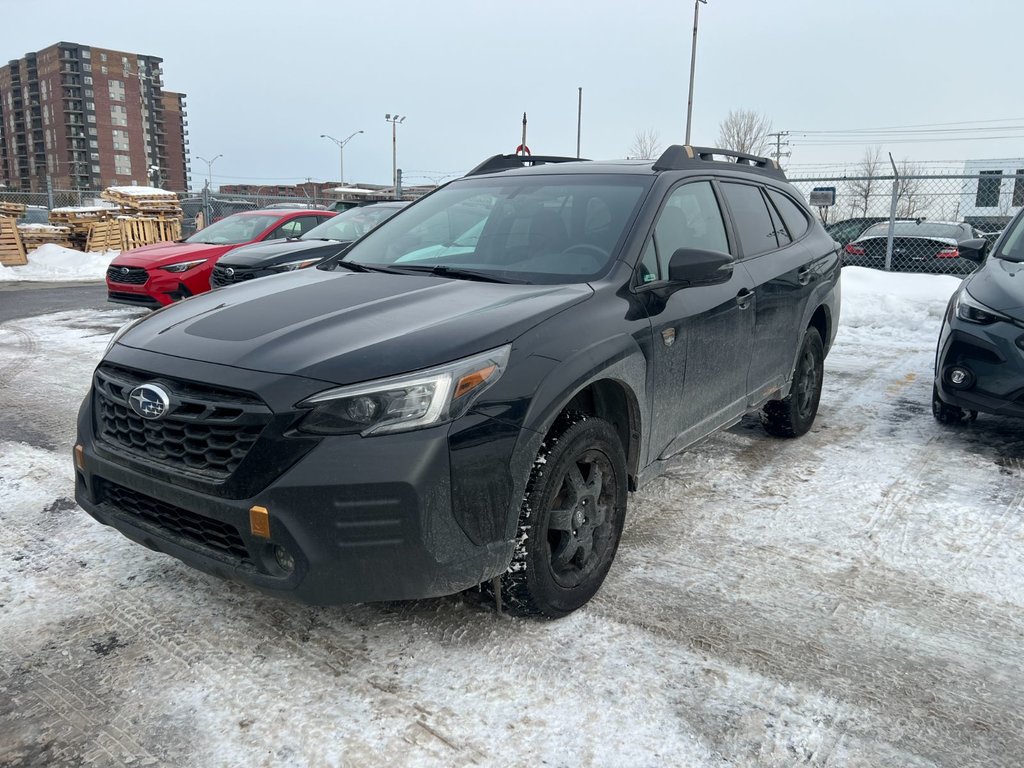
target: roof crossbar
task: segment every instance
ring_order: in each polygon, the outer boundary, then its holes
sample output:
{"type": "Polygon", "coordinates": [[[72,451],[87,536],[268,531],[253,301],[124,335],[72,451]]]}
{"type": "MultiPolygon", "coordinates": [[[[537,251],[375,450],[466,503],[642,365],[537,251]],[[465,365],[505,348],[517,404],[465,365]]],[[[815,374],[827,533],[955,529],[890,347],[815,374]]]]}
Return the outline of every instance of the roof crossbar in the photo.
{"type": "Polygon", "coordinates": [[[581,162],[586,161],[585,158],[550,156],[537,156],[512,154],[492,156],[465,174],[467,176],[472,176],[519,168],[552,163],[581,162]]]}
{"type": "Polygon", "coordinates": [[[687,145],[672,145],[667,148],[653,165],[653,171],[679,170],[694,169],[706,162],[725,162],[736,165],[742,165],[780,179],[786,178],[776,160],[751,154],[725,149],[702,147],[687,145]],[[719,160],[715,156],[732,159],[719,160]]]}

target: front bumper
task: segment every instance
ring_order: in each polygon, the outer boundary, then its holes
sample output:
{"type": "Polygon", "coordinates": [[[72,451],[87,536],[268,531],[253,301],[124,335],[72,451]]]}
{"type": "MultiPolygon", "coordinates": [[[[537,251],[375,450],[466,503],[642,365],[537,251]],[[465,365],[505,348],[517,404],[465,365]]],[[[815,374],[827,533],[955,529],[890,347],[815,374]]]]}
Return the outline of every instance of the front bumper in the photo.
{"type": "Polygon", "coordinates": [[[158,269],[147,269],[147,279],[143,284],[122,283],[107,277],[108,302],[157,308],[209,290],[209,277],[211,270],[204,265],[180,274],[171,273],[158,269]]]}
{"type": "MultiPolygon", "coordinates": [[[[132,540],[210,574],[248,584],[267,593],[313,605],[436,597],[470,588],[502,572],[510,561],[515,541],[506,529],[507,509],[480,503],[481,493],[466,494],[457,439],[452,442],[449,425],[405,433],[364,438],[354,434],[324,438],[288,466],[275,466],[255,483],[235,477],[219,483],[174,478],[165,468],[148,468],[144,460],[128,460],[97,437],[92,390],[79,413],[75,500],[97,521],[113,527],[132,540]],[[250,509],[261,506],[269,512],[269,536],[260,535],[251,525],[250,509]],[[294,561],[294,567],[285,571],[274,550],[282,547],[294,561]],[[494,516],[495,525],[474,528],[466,521],[494,516]]],[[[508,474],[509,454],[489,455],[488,479],[508,474]]],[[[282,455],[272,441],[252,446],[263,467],[267,456],[282,455]]],[[[515,434],[493,443],[511,448],[515,434]]],[[[494,494],[508,504],[508,492],[494,494]]]]}
{"type": "Polygon", "coordinates": [[[951,316],[949,311],[940,336],[936,359],[935,384],[940,399],[945,403],[965,409],[999,415],[1024,417],[1024,329],[1009,322],[998,322],[987,325],[973,324],[951,316]],[[949,374],[954,367],[962,367],[971,373],[966,384],[959,387],[953,384],[949,374]]]}

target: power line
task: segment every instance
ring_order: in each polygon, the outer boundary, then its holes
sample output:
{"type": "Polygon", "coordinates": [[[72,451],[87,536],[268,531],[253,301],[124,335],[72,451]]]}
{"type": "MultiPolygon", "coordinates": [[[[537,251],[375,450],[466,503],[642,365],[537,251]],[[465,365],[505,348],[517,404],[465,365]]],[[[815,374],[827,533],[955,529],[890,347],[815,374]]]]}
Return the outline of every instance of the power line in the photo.
{"type": "Polygon", "coordinates": [[[986,123],[1001,122],[1024,122],[1024,117],[1019,118],[1007,118],[984,120],[977,120],[940,123],[918,124],[899,126],[886,126],[878,128],[865,128],[830,130],[807,130],[791,131],[794,133],[811,134],[848,133],[848,132],[863,131],[869,132],[921,128],[937,128],[947,126],[972,125],[978,125],[982,126],[986,123]]]}

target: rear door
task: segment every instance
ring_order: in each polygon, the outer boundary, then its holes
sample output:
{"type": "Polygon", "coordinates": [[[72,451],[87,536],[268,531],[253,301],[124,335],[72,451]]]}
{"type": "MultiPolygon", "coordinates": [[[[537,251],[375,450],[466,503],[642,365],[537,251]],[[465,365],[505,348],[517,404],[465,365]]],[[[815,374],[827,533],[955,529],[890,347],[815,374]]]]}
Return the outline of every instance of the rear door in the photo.
{"type": "Polygon", "coordinates": [[[761,184],[728,181],[720,183],[742,248],[742,262],[753,280],[755,292],[753,342],[747,381],[748,406],[755,406],[785,385],[791,375],[796,353],[803,336],[803,313],[811,291],[813,257],[806,244],[810,223],[807,215],[798,204],[786,195],[761,184]]]}
{"type": "Polygon", "coordinates": [[[685,247],[731,253],[733,249],[713,184],[708,179],[683,183],[669,192],[647,241],[640,267],[640,291],[646,293],[648,312],[653,330],[651,453],[664,459],[720,427],[738,419],[745,411],[747,371],[754,320],[752,281],[741,264],[735,263],[728,281],[716,285],[691,287],[673,290],[667,279],[669,259],[678,248],[685,247]]]}

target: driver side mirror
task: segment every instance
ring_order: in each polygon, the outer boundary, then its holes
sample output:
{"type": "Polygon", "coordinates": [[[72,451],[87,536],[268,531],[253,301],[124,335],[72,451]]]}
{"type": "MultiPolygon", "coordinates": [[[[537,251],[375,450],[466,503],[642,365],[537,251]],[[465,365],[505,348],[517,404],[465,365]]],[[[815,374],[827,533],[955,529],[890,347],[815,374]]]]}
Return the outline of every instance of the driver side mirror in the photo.
{"type": "Polygon", "coordinates": [[[728,254],[721,252],[683,247],[676,250],[671,257],[668,268],[668,278],[671,283],[677,283],[684,287],[721,284],[728,281],[733,273],[733,258],[728,254]]]}

